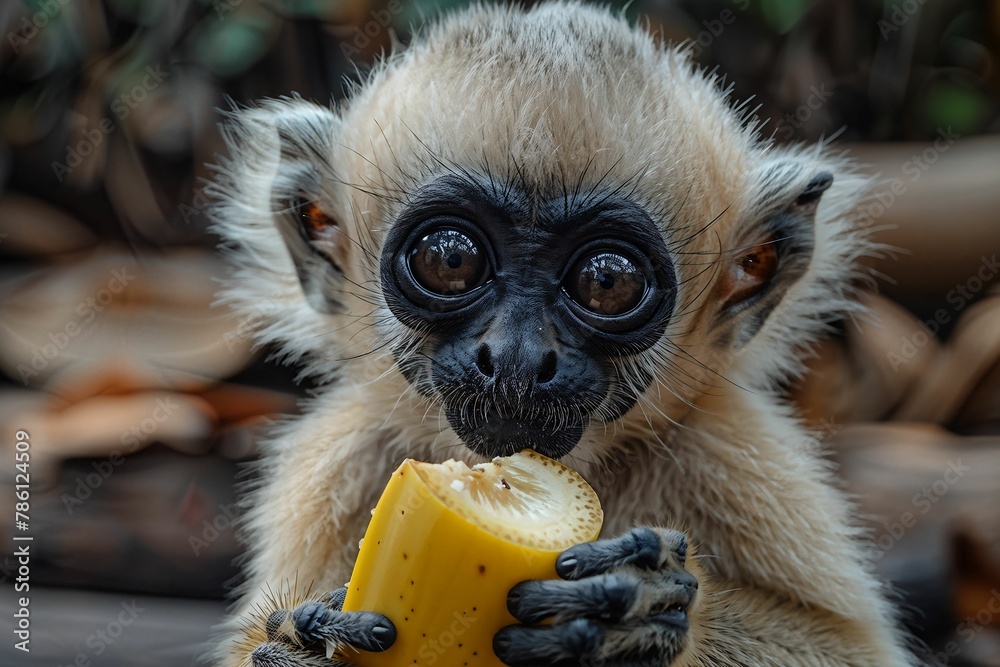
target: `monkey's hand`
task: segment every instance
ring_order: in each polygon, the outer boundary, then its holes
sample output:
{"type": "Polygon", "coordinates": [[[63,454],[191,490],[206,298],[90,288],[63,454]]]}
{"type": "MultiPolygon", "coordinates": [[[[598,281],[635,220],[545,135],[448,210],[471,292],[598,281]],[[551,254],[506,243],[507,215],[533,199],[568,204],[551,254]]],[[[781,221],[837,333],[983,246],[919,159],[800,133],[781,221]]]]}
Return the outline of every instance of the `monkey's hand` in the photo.
{"type": "Polygon", "coordinates": [[[514,667],[565,667],[583,665],[598,667],[666,667],[683,650],[687,642],[689,626],[687,612],[694,600],[698,586],[696,577],[684,569],[687,547],[685,536],[677,531],[651,528],[637,528],[620,537],[574,546],[561,554],[556,561],[556,572],[563,580],[521,582],[510,591],[507,604],[511,614],[525,625],[508,625],[494,636],[494,651],[503,662],[514,667]],[[551,625],[537,625],[546,618],[551,619],[551,625]]]}
{"type": "Polygon", "coordinates": [[[266,621],[267,640],[252,650],[250,660],[253,667],[347,667],[341,662],[327,657],[327,641],[367,651],[385,651],[395,641],[396,631],[392,623],[384,615],[368,612],[341,612],[347,589],[338,589],[318,600],[304,602],[291,611],[279,610],[271,612],[266,621]]]}

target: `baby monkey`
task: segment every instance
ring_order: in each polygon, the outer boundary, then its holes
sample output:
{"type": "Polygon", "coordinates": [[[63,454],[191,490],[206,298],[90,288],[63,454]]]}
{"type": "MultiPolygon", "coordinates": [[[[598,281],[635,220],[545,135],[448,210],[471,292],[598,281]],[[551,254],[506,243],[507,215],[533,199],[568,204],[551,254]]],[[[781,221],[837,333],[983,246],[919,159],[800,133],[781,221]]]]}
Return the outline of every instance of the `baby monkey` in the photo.
{"type": "Polygon", "coordinates": [[[850,310],[854,261],[866,248],[851,215],[869,185],[850,165],[819,148],[784,148],[762,140],[750,110],[730,107],[717,79],[696,69],[683,50],[666,47],[604,10],[571,3],[548,3],[529,9],[478,6],[446,18],[379,65],[337,110],[290,97],[236,113],[226,132],[232,155],[220,168],[214,219],[234,268],[226,299],[260,324],[259,341],[274,344],[324,388],[266,444],[245,514],[247,582],[216,654],[217,665],[273,667],[336,665],[322,650],[326,639],[366,650],[384,650],[396,637],[392,621],[376,613],[339,611],[360,538],[387,477],[405,456],[433,462],[456,457],[472,463],[530,448],[575,467],[595,486],[606,512],[603,540],[569,549],[556,562],[560,580],[522,582],[502,601],[520,623],[500,630],[492,647],[501,661],[512,666],[677,667],[901,667],[916,664],[863,554],[849,503],[834,486],[817,444],[780,397],[778,384],[800,370],[800,352],[827,322],[850,310]]]}

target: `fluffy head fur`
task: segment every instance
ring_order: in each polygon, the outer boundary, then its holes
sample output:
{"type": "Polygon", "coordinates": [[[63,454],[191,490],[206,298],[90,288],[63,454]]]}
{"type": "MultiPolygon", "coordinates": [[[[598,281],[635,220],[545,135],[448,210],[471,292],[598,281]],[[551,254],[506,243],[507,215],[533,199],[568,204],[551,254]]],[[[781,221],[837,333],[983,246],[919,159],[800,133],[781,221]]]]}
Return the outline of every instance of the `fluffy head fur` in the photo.
{"type": "MultiPolygon", "coordinates": [[[[748,389],[763,388],[798,368],[797,351],[827,321],[851,306],[844,296],[854,259],[864,246],[852,227],[852,212],[868,184],[847,165],[818,149],[780,148],[758,139],[759,127],[746,110],[729,108],[718,79],[695,69],[682,50],[658,48],[651,37],[603,11],[555,2],[527,11],[484,6],[449,18],[418,39],[412,48],[385,61],[338,111],[322,108],[295,98],[271,101],[237,115],[240,122],[227,128],[233,159],[223,167],[216,227],[231,248],[238,273],[224,297],[245,313],[260,314],[260,341],[275,344],[291,359],[304,362],[304,372],[328,381],[343,371],[350,377],[380,377],[394,349],[420,350],[420,334],[404,328],[389,314],[379,284],[378,252],[384,234],[411,194],[441,173],[482,172],[499,191],[510,184],[573,201],[608,187],[627,192],[657,219],[679,267],[676,316],[655,349],[624,362],[619,374],[628,380],[638,367],[655,375],[655,404],[630,416],[644,422],[651,412],[674,421],[705,391],[728,381],[748,389]],[[815,174],[825,170],[834,174],[834,184],[818,205],[809,266],[748,342],[715,325],[712,297],[722,264],[747,243],[749,230],[793,200],[815,174]],[[284,207],[304,178],[315,183],[315,197],[338,223],[340,234],[333,244],[347,280],[325,286],[337,301],[337,313],[324,313],[304,297],[291,256],[275,230],[273,214],[284,207]]],[[[594,425],[602,439],[606,427],[594,425]]]]}

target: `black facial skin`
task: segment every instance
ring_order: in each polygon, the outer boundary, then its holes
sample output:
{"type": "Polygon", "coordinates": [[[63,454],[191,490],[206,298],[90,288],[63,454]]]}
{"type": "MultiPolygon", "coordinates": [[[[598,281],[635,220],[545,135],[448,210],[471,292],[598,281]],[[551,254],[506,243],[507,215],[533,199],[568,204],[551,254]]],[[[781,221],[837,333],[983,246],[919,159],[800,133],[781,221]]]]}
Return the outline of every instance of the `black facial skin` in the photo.
{"type": "Polygon", "coordinates": [[[418,390],[441,401],[450,425],[471,450],[488,457],[508,455],[527,447],[557,459],[572,451],[592,418],[615,419],[632,407],[652,378],[633,378],[621,384],[611,361],[646,350],[662,336],[675,306],[676,273],[656,224],[642,208],[619,194],[600,192],[574,198],[530,195],[506,184],[501,188],[485,177],[473,174],[448,174],[421,189],[391,227],[381,257],[382,288],[391,311],[405,325],[430,336],[418,355],[397,355],[402,371],[418,390]]]}

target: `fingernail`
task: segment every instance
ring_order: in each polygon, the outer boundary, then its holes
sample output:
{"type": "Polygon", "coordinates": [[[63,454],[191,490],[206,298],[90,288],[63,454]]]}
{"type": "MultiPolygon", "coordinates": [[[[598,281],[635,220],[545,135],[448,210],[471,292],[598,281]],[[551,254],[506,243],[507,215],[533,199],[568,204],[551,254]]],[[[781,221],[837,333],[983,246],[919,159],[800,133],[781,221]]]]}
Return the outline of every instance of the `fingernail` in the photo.
{"type": "Polygon", "coordinates": [[[493,637],[493,649],[495,654],[502,659],[506,654],[510,644],[510,638],[504,635],[498,634],[493,637]]]}
{"type": "Polygon", "coordinates": [[[578,561],[576,557],[567,557],[557,560],[557,573],[561,575],[571,571],[576,568],[578,561]]]}
{"type": "Polygon", "coordinates": [[[391,642],[395,637],[395,632],[394,628],[382,626],[375,626],[372,630],[372,634],[380,643],[391,642]]]}

